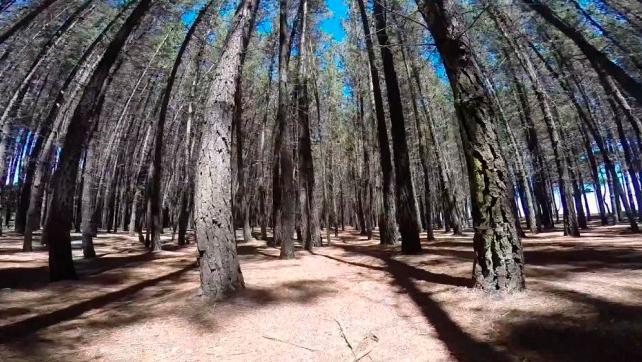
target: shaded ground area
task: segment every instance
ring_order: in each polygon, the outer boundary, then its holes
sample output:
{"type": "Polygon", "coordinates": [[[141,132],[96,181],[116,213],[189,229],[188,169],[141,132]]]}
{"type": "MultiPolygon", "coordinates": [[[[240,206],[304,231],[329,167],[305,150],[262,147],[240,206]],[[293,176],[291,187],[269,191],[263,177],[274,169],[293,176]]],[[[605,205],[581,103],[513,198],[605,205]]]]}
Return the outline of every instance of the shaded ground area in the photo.
{"type": "Polygon", "coordinates": [[[642,236],[627,234],[623,227],[603,227],[584,232],[582,239],[562,238],[559,232],[545,233],[525,239],[528,292],[511,295],[486,295],[469,288],[472,265],[471,234],[459,237],[437,233],[437,242],[425,243],[422,255],[403,256],[395,248],[383,248],[350,230],[340,233],[330,246],[319,248],[312,254],[299,250],[295,260],[279,261],[277,249],[268,248],[260,241],[239,244],[239,252],[247,288],[231,300],[213,304],[199,297],[194,247],[175,248],[168,242],[168,251],[148,254],[136,240],[124,234],[104,234],[96,239],[97,259],[82,261],[79,248],[74,250],[81,280],[47,283],[46,252],[42,247],[31,253],[20,253],[21,241],[17,235],[0,238],[0,360],[130,361],[135,360],[260,360],[264,361],[309,360],[508,361],[512,360],[545,361],[637,361],[642,360],[642,236]]]}

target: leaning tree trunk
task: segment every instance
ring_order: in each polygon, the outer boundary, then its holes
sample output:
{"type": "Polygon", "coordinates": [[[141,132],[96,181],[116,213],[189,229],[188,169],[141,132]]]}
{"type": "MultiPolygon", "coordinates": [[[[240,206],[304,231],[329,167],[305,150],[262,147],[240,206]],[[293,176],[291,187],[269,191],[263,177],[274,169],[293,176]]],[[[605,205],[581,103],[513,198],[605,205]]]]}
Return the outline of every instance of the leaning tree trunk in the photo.
{"type": "Polygon", "coordinates": [[[473,275],[476,287],[489,291],[501,290],[506,291],[523,290],[525,286],[523,270],[524,262],[521,242],[514,226],[515,218],[509,199],[510,191],[506,163],[502,157],[495,129],[492,102],[484,86],[482,76],[471,54],[471,48],[465,32],[465,25],[455,13],[453,1],[447,0],[436,2],[426,0],[418,5],[434,39],[443,60],[453,92],[455,107],[459,121],[470,181],[474,235],[475,261],[473,275]]]}
{"type": "MultiPolygon", "coordinates": [[[[425,226],[427,233],[427,241],[435,240],[432,220],[433,216],[432,197],[430,185],[430,176],[428,162],[428,153],[425,146],[425,138],[423,129],[421,125],[416,97],[412,79],[412,74],[407,57],[405,48],[401,46],[401,53],[406,72],[410,94],[417,136],[417,143],[424,184],[425,213],[424,220],[425,226]]],[[[402,33],[403,29],[398,29],[396,33],[400,44],[405,43],[405,39],[402,33]]],[[[395,22],[398,28],[398,22],[395,22]]]]}
{"type": "Polygon", "coordinates": [[[161,188],[163,141],[164,131],[168,108],[177,72],[182,62],[183,56],[191,40],[194,33],[199,25],[212,2],[210,0],[201,10],[189,29],[178,51],[164,91],[159,113],[159,117],[156,123],[154,138],[153,160],[151,170],[150,201],[150,225],[148,225],[152,233],[152,250],[161,250],[161,243],[160,236],[163,228],[161,216],[161,188]]]}
{"type": "Polygon", "coordinates": [[[221,299],[245,286],[236,251],[232,204],[231,144],[234,114],[236,95],[240,85],[242,68],[258,5],[258,0],[244,0],[239,5],[234,16],[220,60],[214,72],[215,76],[210,88],[205,123],[202,129],[196,176],[194,218],[202,291],[205,296],[215,299],[221,299]]]}
{"type": "Polygon", "coordinates": [[[550,24],[563,33],[574,42],[586,57],[587,59],[596,70],[602,69],[615,79],[625,91],[637,101],[638,105],[642,106],[642,84],[629,75],[620,66],[609,59],[607,55],[590,44],[579,30],[575,29],[561,18],[549,7],[540,0],[522,0],[550,24]]]}
{"type": "MultiPolygon", "coordinates": [[[[542,226],[545,229],[552,229],[554,225],[550,194],[546,191],[547,176],[545,171],[546,165],[544,160],[540,142],[536,130],[532,115],[532,110],[526,89],[518,77],[515,68],[509,63],[507,67],[511,75],[516,97],[521,110],[520,114],[522,123],[524,128],[524,136],[531,155],[534,169],[533,190],[539,213],[538,227],[542,226]]],[[[506,58],[509,59],[508,51],[504,51],[506,58]]]]}
{"type": "MultiPolygon", "coordinates": [[[[81,16],[93,2],[93,0],[86,0],[64,21],[48,39],[46,43],[42,46],[40,50],[29,67],[25,75],[18,86],[12,91],[12,95],[0,118],[0,177],[4,177],[6,172],[11,172],[5,169],[7,153],[7,145],[11,137],[11,131],[13,123],[10,119],[14,111],[18,110],[28,91],[33,77],[36,73],[40,66],[46,59],[49,52],[59,41],[64,34],[75,26],[81,16]]],[[[4,186],[0,184],[0,196],[4,186]]]]}
{"type": "Polygon", "coordinates": [[[42,2],[31,10],[27,12],[24,16],[14,23],[0,35],[0,45],[2,44],[9,38],[19,30],[27,27],[37,16],[43,12],[50,6],[58,0],[43,0],[42,2]]]}
{"type": "Polygon", "coordinates": [[[53,281],[72,278],[76,278],[72,257],[70,231],[71,223],[70,216],[73,209],[73,199],[76,177],[83,145],[90,134],[96,118],[100,111],[102,89],[111,69],[130,34],[137,26],[151,5],[151,0],[141,0],[118,31],[106,49],[81,97],[77,106],[70,120],[63,144],[58,167],[52,181],[52,192],[46,228],[49,244],[49,260],[50,276],[53,281]]]}
{"type": "Polygon", "coordinates": [[[81,71],[94,50],[102,41],[116,22],[130,7],[133,2],[130,2],[108,23],[102,31],[85,50],[65,79],[63,84],[58,91],[55,99],[44,120],[40,122],[37,140],[31,151],[32,155],[28,164],[22,191],[24,195],[24,205],[20,205],[21,213],[25,212],[24,225],[19,227],[24,231],[24,244],[31,245],[33,231],[40,227],[40,206],[42,201],[43,187],[43,173],[48,172],[52,139],[51,132],[57,127],[53,124],[61,121],[58,115],[68,96],[76,94],[68,89],[77,83],[73,81],[79,76],[77,82],[81,84],[89,77],[88,70],[81,71]]]}
{"type": "Polygon", "coordinates": [[[561,144],[560,132],[558,123],[559,119],[554,116],[549,96],[542,85],[534,66],[529,57],[519,43],[514,41],[514,37],[522,35],[516,31],[511,19],[504,13],[495,7],[490,7],[490,13],[503,38],[508,44],[513,54],[525,71],[530,81],[533,92],[535,93],[536,99],[543,114],[552,148],[558,177],[558,185],[563,212],[564,224],[564,235],[568,235],[579,237],[580,233],[575,207],[572,198],[573,193],[568,170],[565,153],[561,144]]]}

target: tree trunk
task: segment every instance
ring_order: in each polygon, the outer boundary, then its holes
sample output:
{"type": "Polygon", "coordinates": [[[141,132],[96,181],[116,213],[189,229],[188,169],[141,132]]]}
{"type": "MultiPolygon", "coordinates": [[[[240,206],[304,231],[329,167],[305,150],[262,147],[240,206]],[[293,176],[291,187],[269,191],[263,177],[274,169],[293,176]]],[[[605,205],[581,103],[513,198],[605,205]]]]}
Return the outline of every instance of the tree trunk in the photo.
{"type": "Polygon", "coordinates": [[[421,251],[421,245],[419,237],[419,224],[410,167],[410,161],[406,136],[405,122],[401,97],[398,80],[394,64],[394,58],[389,46],[387,31],[386,15],[380,1],[374,1],[373,12],[376,22],[376,33],[380,48],[383,65],[391,123],[391,128],[395,173],[395,193],[397,222],[402,239],[402,251],[407,254],[417,253],[421,251]]]}
{"type": "Polygon", "coordinates": [[[242,68],[258,5],[258,0],[244,0],[239,5],[233,18],[225,45],[219,63],[214,71],[215,77],[211,85],[207,107],[206,120],[201,133],[201,142],[197,165],[195,194],[194,217],[202,291],[205,296],[218,300],[244,287],[244,283],[236,252],[232,210],[231,142],[235,107],[240,106],[235,103],[235,96],[240,84],[242,68]]]}
{"type": "Polygon", "coordinates": [[[490,13],[493,18],[504,39],[509,45],[515,57],[520,63],[530,80],[531,86],[544,117],[553,151],[555,163],[558,174],[558,185],[563,212],[564,220],[564,234],[577,237],[580,236],[576,211],[572,199],[573,192],[568,173],[568,167],[564,150],[562,148],[560,139],[559,120],[554,116],[551,103],[549,97],[541,83],[538,75],[528,55],[520,45],[514,41],[514,37],[519,35],[510,19],[505,14],[495,7],[490,7],[490,13]]]}
{"type": "Polygon", "coordinates": [[[379,148],[380,164],[382,175],[383,211],[380,217],[379,225],[380,233],[380,243],[383,245],[393,245],[397,244],[397,226],[395,222],[395,201],[393,191],[394,178],[391,153],[388,141],[388,133],[386,124],[382,93],[379,81],[379,74],[377,70],[373,43],[368,20],[363,0],[358,0],[359,11],[364,33],[370,71],[370,81],[377,125],[377,135],[379,148]]]}
{"type": "Polygon", "coordinates": [[[557,28],[574,42],[586,57],[596,71],[602,69],[612,76],[629,95],[636,99],[638,105],[642,106],[642,84],[628,74],[617,64],[610,60],[606,54],[598,50],[585,39],[581,32],[575,29],[558,16],[545,4],[538,0],[522,0],[550,24],[557,28]]]}
{"type": "Polygon", "coordinates": [[[444,63],[454,95],[455,107],[459,121],[470,181],[474,230],[474,239],[475,261],[473,275],[476,287],[489,291],[501,290],[506,291],[523,290],[525,286],[523,270],[524,262],[521,242],[515,230],[515,219],[509,198],[512,193],[509,189],[507,167],[502,157],[494,126],[494,117],[492,103],[485,89],[479,69],[471,55],[471,50],[465,31],[465,25],[453,12],[453,2],[448,0],[438,2],[426,1],[418,4],[421,12],[428,25],[444,63]]]}
{"type": "Polygon", "coordinates": [[[81,227],[83,256],[86,258],[92,258],[96,256],[93,243],[93,239],[95,228],[95,198],[97,193],[96,174],[96,153],[97,139],[93,138],[89,143],[86,152],[84,166],[82,196],[81,194],[82,204],[81,208],[82,216],[82,223],[81,227]]]}
{"type": "Polygon", "coordinates": [[[9,38],[19,30],[25,28],[40,14],[57,1],[58,0],[43,0],[40,4],[36,6],[31,10],[27,12],[24,16],[14,23],[0,35],[0,45],[2,44],[9,38]]]}
{"type": "MultiPolygon", "coordinates": [[[[58,128],[54,124],[62,121],[58,116],[63,104],[67,98],[68,93],[72,93],[68,99],[72,99],[76,92],[69,92],[70,86],[75,85],[74,81],[93,51],[102,41],[116,22],[129,8],[134,3],[129,1],[85,50],[70,72],[66,77],[64,82],[57,94],[56,98],[45,119],[40,122],[37,139],[32,151],[32,158],[29,162],[23,186],[23,191],[26,205],[22,206],[26,210],[24,230],[24,244],[31,244],[33,231],[40,227],[40,217],[45,173],[49,171],[49,165],[51,146],[53,139],[51,135],[52,130],[58,128]]],[[[86,70],[80,74],[78,83],[83,84],[85,78],[90,75],[86,70]]]]}
{"type": "Polygon", "coordinates": [[[68,129],[64,140],[58,168],[52,182],[52,199],[45,231],[49,239],[49,258],[50,276],[53,281],[72,278],[76,278],[71,251],[70,227],[71,225],[70,214],[73,207],[73,197],[76,179],[82,147],[91,131],[101,105],[101,96],[103,85],[121,50],[133,29],[136,27],[151,5],[151,0],[141,0],[121,27],[108,46],[83,93],[75,110],[69,122],[68,129]]]}
{"type": "Polygon", "coordinates": [[[208,1],[199,13],[187,32],[175,58],[173,66],[166,85],[161,103],[159,117],[156,123],[154,138],[154,143],[153,160],[151,169],[150,202],[150,226],[152,234],[152,250],[160,250],[162,247],[160,237],[162,230],[160,190],[161,186],[163,142],[164,131],[168,108],[177,72],[182,62],[183,56],[191,40],[194,33],[211,5],[212,1],[208,1]]]}
{"type": "Polygon", "coordinates": [[[292,150],[290,142],[292,138],[287,108],[288,100],[288,67],[290,52],[291,37],[288,33],[287,15],[288,5],[288,0],[280,0],[280,28],[279,32],[280,46],[279,50],[278,85],[277,129],[278,149],[278,180],[275,181],[280,184],[279,201],[280,206],[277,210],[275,223],[279,225],[280,235],[275,235],[277,245],[281,246],[280,258],[289,259],[294,257],[294,243],[292,237],[294,231],[296,211],[294,195],[296,194],[294,178],[294,164],[292,150]]]}
{"type": "MultiPolygon", "coordinates": [[[[413,86],[412,75],[406,52],[405,47],[401,47],[401,51],[402,59],[404,63],[408,81],[415,124],[414,124],[417,134],[417,143],[424,184],[424,216],[423,218],[427,235],[427,240],[431,241],[435,240],[432,219],[433,215],[432,200],[432,195],[430,185],[430,176],[428,164],[428,152],[425,146],[425,139],[423,129],[420,120],[415,91],[413,86]]],[[[397,29],[397,37],[400,44],[404,44],[405,40],[402,31],[404,29],[397,29]]],[[[396,22],[397,28],[400,25],[396,22]]]]}

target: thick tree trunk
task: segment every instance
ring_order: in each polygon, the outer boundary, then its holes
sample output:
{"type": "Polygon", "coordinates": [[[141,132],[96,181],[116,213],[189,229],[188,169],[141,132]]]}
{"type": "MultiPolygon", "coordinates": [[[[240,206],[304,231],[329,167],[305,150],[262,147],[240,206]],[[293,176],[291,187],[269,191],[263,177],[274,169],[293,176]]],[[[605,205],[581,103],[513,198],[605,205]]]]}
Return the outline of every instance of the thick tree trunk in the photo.
{"type": "Polygon", "coordinates": [[[515,228],[515,219],[509,198],[512,193],[509,189],[507,167],[502,157],[494,126],[494,117],[492,103],[485,89],[479,69],[471,55],[471,50],[465,31],[465,26],[454,12],[453,1],[445,0],[438,2],[426,1],[418,4],[432,34],[445,66],[453,92],[456,110],[459,121],[470,181],[474,230],[475,266],[473,272],[476,287],[489,291],[501,290],[506,291],[523,290],[525,286],[523,270],[524,262],[521,242],[515,228]]]}
{"type": "Polygon", "coordinates": [[[219,63],[214,71],[215,77],[210,89],[207,104],[206,122],[203,126],[197,165],[195,194],[194,217],[202,291],[205,296],[214,299],[221,299],[245,286],[237,257],[233,224],[232,205],[231,143],[235,107],[240,106],[235,103],[235,96],[240,84],[243,64],[258,5],[258,0],[244,0],[239,5],[233,18],[225,45],[219,63]]]}
{"type": "MultiPolygon", "coordinates": [[[[514,172],[520,197],[522,204],[527,224],[531,233],[536,233],[540,231],[536,213],[532,190],[527,176],[524,158],[518,146],[517,140],[504,111],[504,109],[500,101],[495,88],[482,64],[480,64],[480,69],[486,81],[487,86],[495,104],[498,115],[502,125],[505,129],[509,141],[508,152],[512,153],[514,160],[514,172]]],[[[516,211],[516,228],[521,231],[521,226],[518,213],[516,211]]]]}

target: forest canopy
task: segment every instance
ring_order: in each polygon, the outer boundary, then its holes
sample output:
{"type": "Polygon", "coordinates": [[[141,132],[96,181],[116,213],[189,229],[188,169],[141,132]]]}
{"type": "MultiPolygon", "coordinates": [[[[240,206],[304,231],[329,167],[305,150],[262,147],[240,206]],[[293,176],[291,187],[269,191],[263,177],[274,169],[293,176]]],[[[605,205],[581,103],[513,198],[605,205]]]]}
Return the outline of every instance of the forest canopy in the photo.
{"type": "Polygon", "coordinates": [[[635,234],[642,214],[642,3],[633,0],[369,1],[149,0],[0,1],[0,103],[2,107],[0,143],[1,204],[6,225],[23,238],[23,252],[33,251],[34,243],[46,246],[51,281],[77,278],[72,251],[72,234],[80,234],[83,258],[96,258],[93,240],[100,232],[126,231],[151,251],[162,250],[167,229],[180,246],[195,241],[203,295],[220,300],[245,286],[237,254],[237,228],[246,242],[256,238],[280,250],[281,259],[295,258],[298,242],[307,252],[326,245],[347,225],[405,254],[421,254],[422,245],[435,240],[435,229],[462,236],[469,229],[473,234],[473,286],[486,291],[520,291],[526,287],[522,237],[560,228],[566,237],[580,237],[593,221],[600,225],[624,224],[635,234]]]}

